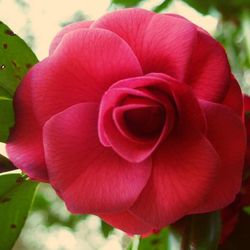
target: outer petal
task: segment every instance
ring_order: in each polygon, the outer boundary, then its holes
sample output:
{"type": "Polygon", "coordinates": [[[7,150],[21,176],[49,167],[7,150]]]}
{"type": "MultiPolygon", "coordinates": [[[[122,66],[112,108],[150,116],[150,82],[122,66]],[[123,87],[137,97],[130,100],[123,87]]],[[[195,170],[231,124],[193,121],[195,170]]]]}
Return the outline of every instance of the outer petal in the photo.
{"type": "Polygon", "coordinates": [[[210,101],[221,102],[228,90],[230,85],[231,77],[230,67],[227,58],[226,54],[222,46],[206,32],[197,26],[197,38],[196,42],[193,46],[193,51],[191,60],[189,62],[188,74],[186,75],[185,82],[191,85],[195,92],[198,97],[210,101]]]}
{"type": "Polygon", "coordinates": [[[50,181],[52,185],[59,193],[65,202],[69,210],[74,213],[105,213],[118,212],[126,210],[134,203],[149,178],[151,171],[151,160],[149,159],[140,164],[131,164],[125,161],[114,153],[110,148],[106,148],[101,145],[98,139],[97,128],[98,104],[85,103],[75,105],[54,116],[45,124],[44,131],[44,146],[50,181]]]}
{"type": "Polygon", "coordinates": [[[184,19],[172,16],[157,14],[141,9],[125,9],[106,15],[94,23],[91,27],[95,27],[107,29],[117,34],[121,37],[132,47],[142,66],[144,73],[157,72],[165,73],[176,78],[181,81],[183,80],[189,61],[192,51],[193,44],[196,38],[196,26],[184,19]]]}
{"type": "Polygon", "coordinates": [[[112,214],[110,215],[99,215],[102,219],[112,226],[132,235],[136,234],[143,235],[150,233],[152,233],[153,229],[153,227],[147,223],[136,216],[127,211],[125,212],[112,214]]]}
{"type": "Polygon", "coordinates": [[[218,156],[211,145],[201,133],[194,129],[185,127],[177,130],[155,154],[153,158],[153,171],[150,180],[133,206],[130,210],[136,215],[140,216],[141,218],[157,228],[160,228],[174,222],[187,214],[191,210],[199,205],[210,190],[216,176],[216,168],[218,164],[218,156]]]}
{"type": "MultiPolygon", "coordinates": [[[[202,28],[196,25],[197,31],[197,38],[195,46],[193,46],[193,52],[191,61],[190,61],[188,73],[186,76],[186,82],[191,85],[194,89],[197,96],[204,99],[217,101],[223,99],[225,93],[229,93],[228,89],[230,85],[230,68],[226,54],[222,46],[206,31],[202,28]]],[[[166,14],[173,17],[184,19],[189,22],[191,22],[182,16],[174,14],[166,14]]],[[[237,87],[235,83],[232,84],[235,86],[231,87],[235,90],[237,87]]]]}
{"type": "Polygon", "coordinates": [[[134,9],[125,9],[116,11],[105,15],[93,23],[90,28],[100,28],[104,29],[109,30],[115,33],[125,40],[133,50],[139,59],[143,56],[140,53],[142,49],[144,41],[145,32],[152,18],[156,14],[150,11],[142,9],[132,8],[134,9]]]}
{"type": "Polygon", "coordinates": [[[250,112],[250,97],[248,95],[244,95],[244,111],[246,112],[250,112]]]}
{"type": "Polygon", "coordinates": [[[248,169],[250,169],[250,97],[246,95],[244,95],[244,105],[245,125],[247,136],[247,147],[246,156],[246,160],[245,164],[248,169]]]}
{"type": "Polygon", "coordinates": [[[224,99],[223,104],[229,107],[239,115],[242,116],[243,114],[243,97],[240,86],[234,76],[232,74],[231,78],[231,82],[230,87],[224,99]]]}
{"type": "Polygon", "coordinates": [[[72,31],[79,30],[77,29],[89,28],[89,26],[94,22],[90,21],[81,21],[83,22],[78,22],[70,24],[66,26],[59,32],[57,34],[53,40],[52,41],[49,50],[49,55],[53,54],[53,53],[62,40],[64,36],[68,33],[72,31]]]}
{"type": "MultiPolygon", "coordinates": [[[[33,71],[30,71],[24,79],[18,88],[14,99],[15,117],[16,122],[7,143],[7,152],[12,162],[19,168],[27,174],[33,179],[40,181],[48,181],[47,171],[44,159],[44,156],[42,140],[42,129],[34,115],[33,107],[31,101],[30,84],[33,77],[33,71]]],[[[35,70],[38,66],[36,65],[32,68],[35,70]]]]}
{"type": "Polygon", "coordinates": [[[207,138],[209,139],[220,157],[221,164],[218,169],[218,177],[216,180],[215,185],[210,191],[208,196],[203,204],[193,211],[193,213],[202,212],[207,212],[223,208],[234,200],[236,195],[240,190],[246,145],[246,138],[244,126],[239,116],[237,116],[229,109],[221,105],[208,102],[201,102],[207,118],[208,126],[207,138]]]}
{"type": "Polygon", "coordinates": [[[40,122],[43,123],[53,115],[72,105],[82,102],[95,102],[99,101],[101,97],[111,84],[121,79],[133,76],[137,76],[142,74],[141,68],[137,59],[132,51],[126,43],[116,35],[109,31],[98,29],[80,29],[75,31],[68,33],[64,38],[60,45],[49,59],[40,63],[38,67],[34,71],[34,77],[31,83],[33,90],[32,95],[36,114],[40,122]]]}

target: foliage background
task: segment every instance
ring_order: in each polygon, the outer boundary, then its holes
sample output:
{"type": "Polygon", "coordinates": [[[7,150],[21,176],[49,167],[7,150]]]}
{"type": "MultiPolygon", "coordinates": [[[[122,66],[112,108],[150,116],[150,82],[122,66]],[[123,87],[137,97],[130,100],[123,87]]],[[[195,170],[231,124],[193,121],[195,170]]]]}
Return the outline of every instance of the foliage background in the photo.
{"type": "MultiPolygon", "coordinates": [[[[232,69],[242,87],[243,91],[250,94],[250,0],[185,0],[181,1],[175,0],[112,0],[94,0],[90,2],[86,0],[57,1],[13,0],[0,0],[0,19],[6,23],[25,40],[34,51],[40,60],[47,56],[49,43],[55,34],[63,26],[69,23],[86,19],[95,19],[109,11],[121,8],[138,6],[158,12],[173,12],[181,14],[207,30],[225,46],[232,69]]],[[[64,205],[48,185],[42,184],[38,189],[30,215],[20,236],[13,249],[18,250],[40,250],[76,250],[80,249],[89,250],[97,249],[102,250],[138,249],[156,249],[160,250],[167,249],[166,237],[168,233],[165,229],[156,239],[159,243],[151,245],[155,241],[154,237],[140,242],[138,237],[131,238],[118,230],[114,230],[95,216],[74,216],[68,213],[64,205]]],[[[244,214],[244,221],[250,220],[244,214]]],[[[1,144],[0,150],[3,151],[4,144],[1,144]]]]}

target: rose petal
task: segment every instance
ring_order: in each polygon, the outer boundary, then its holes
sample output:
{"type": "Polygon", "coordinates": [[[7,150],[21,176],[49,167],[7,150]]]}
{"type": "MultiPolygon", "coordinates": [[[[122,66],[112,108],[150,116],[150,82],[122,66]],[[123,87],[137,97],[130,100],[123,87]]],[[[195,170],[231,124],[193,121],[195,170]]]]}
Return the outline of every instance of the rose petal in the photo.
{"type": "MultiPolygon", "coordinates": [[[[245,161],[246,168],[250,169],[250,112],[250,97],[246,95],[244,95],[244,113],[245,125],[247,137],[247,148],[246,152],[245,161]]],[[[250,188],[249,189],[250,191],[250,188]]]]}
{"type": "Polygon", "coordinates": [[[231,78],[231,82],[230,87],[224,99],[223,104],[229,107],[239,115],[242,116],[243,114],[243,97],[240,86],[234,76],[232,74],[231,78]]]}
{"type": "Polygon", "coordinates": [[[112,83],[124,78],[141,75],[141,68],[135,56],[132,51],[125,42],[116,35],[109,31],[98,29],[80,29],[72,32],[65,35],[60,45],[49,59],[38,64],[39,66],[32,70],[34,77],[31,81],[32,90],[32,96],[37,117],[42,124],[53,115],[72,105],[82,102],[97,102],[112,83]]]}
{"type": "MultiPolygon", "coordinates": [[[[129,137],[120,132],[119,125],[117,128],[116,122],[118,117],[115,118],[114,115],[118,115],[116,114],[117,108],[113,108],[120,105],[118,104],[128,96],[140,97],[142,98],[156,101],[157,100],[155,96],[144,92],[139,90],[128,88],[112,88],[106,92],[102,99],[100,110],[98,126],[98,131],[100,139],[103,145],[107,146],[111,145],[115,152],[125,159],[130,162],[140,162],[144,160],[151,155],[151,154],[166,136],[171,128],[172,120],[174,117],[174,112],[173,108],[170,103],[166,101],[166,102],[161,105],[166,109],[166,113],[170,118],[166,120],[161,130],[157,136],[148,140],[143,141],[139,138],[136,142],[135,137],[129,137]]],[[[118,121],[121,123],[121,120],[118,121]]]]}
{"type": "Polygon", "coordinates": [[[57,33],[55,37],[52,41],[49,50],[49,55],[52,55],[62,40],[64,36],[68,33],[72,31],[79,30],[77,29],[89,28],[89,26],[94,22],[92,21],[80,21],[82,22],[78,22],[70,24],[64,27],[61,31],[57,33]]]}
{"type": "Polygon", "coordinates": [[[193,211],[193,213],[201,212],[207,212],[223,208],[234,200],[236,195],[240,189],[242,177],[242,172],[244,164],[244,160],[246,145],[245,130],[242,121],[239,116],[237,116],[228,108],[222,105],[203,101],[201,103],[206,115],[208,126],[207,137],[212,144],[219,156],[221,164],[217,170],[218,176],[216,180],[215,185],[210,191],[208,196],[202,205],[193,211]]]}
{"type": "Polygon", "coordinates": [[[99,138],[101,142],[104,146],[111,146],[107,133],[109,130],[116,130],[115,124],[113,122],[113,116],[112,112],[115,107],[120,105],[120,104],[126,97],[131,96],[135,97],[140,98],[148,102],[151,96],[139,90],[136,90],[128,88],[118,89],[113,89],[111,86],[110,90],[106,91],[103,96],[101,101],[98,125],[98,130],[99,138]],[[107,128],[111,125],[112,129],[107,128]],[[109,118],[108,120],[107,116],[108,114],[109,118]]]}
{"type": "MultiPolygon", "coordinates": [[[[33,77],[33,71],[30,71],[26,76],[20,85],[17,89],[14,100],[15,116],[15,127],[11,131],[10,137],[7,142],[7,152],[10,159],[14,164],[24,172],[31,178],[38,181],[48,182],[47,170],[44,158],[44,152],[42,142],[42,129],[37,120],[34,114],[33,106],[31,100],[31,91],[30,84],[33,77]]],[[[35,71],[38,66],[36,65],[33,68],[35,71]]]]}
{"type": "Polygon", "coordinates": [[[106,15],[95,22],[91,26],[110,30],[121,37],[132,47],[142,66],[144,73],[157,72],[165,73],[181,81],[184,79],[189,61],[192,51],[193,44],[196,38],[196,26],[186,20],[172,16],[157,14],[141,9],[129,9],[125,10],[122,10],[106,15]]]}
{"type": "Polygon", "coordinates": [[[138,58],[140,58],[139,51],[142,50],[144,40],[145,32],[152,18],[156,14],[150,11],[142,9],[136,8],[131,9],[124,9],[109,13],[97,20],[92,24],[90,28],[99,28],[109,30],[115,33],[125,40],[134,51],[138,58]]]}
{"type": "Polygon", "coordinates": [[[119,229],[127,233],[132,235],[137,234],[142,235],[150,233],[152,233],[153,229],[152,226],[151,226],[144,221],[130,213],[131,212],[126,211],[126,212],[110,214],[111,215],[99,215],[103,220],[114,227],[119,229]]]}
{"type": "Polygon", "coordinates": [[[201,29],[202,28],[197,27],[197,39],[195,44],[193,44],[193,51],[191,59],[189,62],[188,74],[186,75],[185,82],[191,85],[195,93],[198,97],[206,100],[218,102],[222,101],[229,88],[231,79],[230,67],[227,58],[226,54],[222,46],[206,32],[201,29]]]}
{"type": "Polygon", "coordinates": [[[177,81],[173,78],[167,75],[159,73],[153,73],[140,77],[136,77],[119,81],[115,84],[111,86],[111,89],[126,88],[138,89],[147,88],[151,88],[146,94],[153,94],[155,90],[158,90],[155,99],[156,100],[164,102],[167,98],[165,97],[172,97],[174,105],[176,106],[178,114],[180,120],[184,121],[195,127],[204,133],[206,130],[205,118],[199,104],[190,87],[177,81]]]}
{"type": "Polygon", "coordinates": [[[250,112],[250,97],[246,95],[244,95],[244,111],[246,112],[250,112]]]}
{"type": "Polygon", "coordinates": [[[145,104],[129,104],[114,108],[113,113],[113,119],[116,126],[120,133],[125,137],[129,139],[134,142],[142,141],[142,143],[147,142],[159,136],[164,126],[165,122],[165,112],[161,106],[154,103],[147,103],[149,104],[143,103],[145,104]]]}
{"type": "Polygon", "coordinates": [[[153,158],[153,167],[151,176],[149,181],[139,197],[133,206],[130,210],[136,215],[140,216],[144,220],[157,228],[160,228],[174,222],[187,214],[191,210],[196,207],[202,202],[209,191],[216,175],[216,169],[219,163],[218,156],[214,149],[202,134],[195,129],[187,126],[179,128],[171,135],[155,154],[153,158]]]}
{"type": "Polygon", "coordinates": [[[103,147],[98,140],[97,127],[98,105],[91,103],[84,103],[75,105],[56,115],[46,122],[44,129],[44,142],[46,161],[48,167],[50,182],[54,188],[58,191],[65,202],[69,210],[74,213],[105,213],[118,212],[126,210],[132,205],[145,185],[151,173],[151,160],[149,159],[139,164],[132,164],[122,159],[109,148],[103,147]]]}

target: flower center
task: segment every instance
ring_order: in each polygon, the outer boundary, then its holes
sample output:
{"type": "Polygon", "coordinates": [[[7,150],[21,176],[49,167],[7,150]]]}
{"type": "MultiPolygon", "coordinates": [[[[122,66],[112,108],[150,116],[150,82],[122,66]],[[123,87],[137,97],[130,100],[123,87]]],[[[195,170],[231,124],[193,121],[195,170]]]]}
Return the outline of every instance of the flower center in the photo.
{"type": "Polygon", "coordinates": [[[124,119],[126,126],[130,133],[139,138],[146,139],[151,139],[159,136],[163,128],[165,121],[165,112],[163,108],[159,105],[155,105],[155,106],[144,107],[135,109],[127,110],[124,114],[124,119]]]}

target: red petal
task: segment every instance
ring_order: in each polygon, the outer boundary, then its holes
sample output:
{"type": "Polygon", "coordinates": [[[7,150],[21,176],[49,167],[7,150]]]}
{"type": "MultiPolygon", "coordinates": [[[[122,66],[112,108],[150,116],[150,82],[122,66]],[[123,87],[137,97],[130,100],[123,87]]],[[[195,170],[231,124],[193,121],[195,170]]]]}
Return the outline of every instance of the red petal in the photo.
{"type": "Polygon", "coordinates": [[[219,102],[222,101],[229,88],[231,79],[231,75],[230,68],[227,58],[226,54],[222,46],[205,31],[198,27],[197,28],[197,38],[196,42],[193,46],[193,52],[189,65],[188,73],[185,80],[186,83],[191,85],[195,93],[198,97],[206,100],[219,102]]]}
{"type": "Polygon", "coordinates": [[[246,166],[249,170],[250,168],[250,97],[246,95],[244,95],[244,111],[245,125],[247,136],[247,143],[246,160],[246,166]]]}
{"type": "Polygon", "coordinates": [[[55,37],[52,41],[49,50],[49,55],[53,54],[55,50],[58,46],[62,40],[64,36],[68,33],[72,31],[79,30],[77,29],[89,28],[89,26],[94,22],[90,21],[81,21],[83,22],[78,22],[70,24],[64,27],[61,31],[57,33],[55,37]]]}
{"type": "Polygon", "coordinates": [[[236,195],[240,190],[246,145],[246,141],[245,130],[242,121],[239,116],[236,116],[235,113],[225,106],[208,102],[201,102],[206,115],[208,126],[207,137],[219,155],[221,163],[217,170],[218,176],[214,185],[204,203],[194,210],[193,213],[202,212],[207,212],[223,208],[234,200],[236,195]]]}
{"type": "Polygon", "coordinates": [[[250,97],[246,95],[244,95],[244,111],[246,112],[250,112],[250,97]]]}
{"type": "Polygon", "coordinates": [[[243,97],[240,86],[239,85],[237,81],[232,74],[230,87],[227,93],[223,102],[223,104],[229,107],[239,115],[242,116],[243,114],[243,97]]]}
{"type": "Polygon", "coordinates": [[[39,66],[33,69],[33,77],[30,81],[33,89],[32,96],[37,117],[42,124],[53,115],[72,105],[82,102],[97,102],[112,83],[124,78],[141,75],[141,68],[135,56],[132,51],[125,42],[116,35],[109,31],[98,29],[80,29],[68,33],[63,39],[60,45],[50,58],[38,64],[39,66]]]}
{"type": "Polygon", "coordinates": [[[102,219],[112,226],[132,235],[136,234],[143,235],[145,234],[152,233],[153,230],[152,226],[151,226],[136,216],[127,211],[128,212],[117,213],[109,215],[99,215],[102,219]]]}
{"type": "MultiPolygon", "coordinates": [[[[118,88],[131,88],[136,89],[149,88],[157,90],[161,93],[156,94],[155,101],[158,97],[159,102],[166,100],[166,96],[170,96],[173,100],[174,104],[177,108],[178,115],[181,121],[184,121],[190,125],[197,128],[203,132],[205,132],[206,128],[205,119],[204,115],[196,98],[192,92],[192,89],[188,86],[177,81],[173,78],[167,75],[159,73],[152,73],[145,76],[122,80],[113,85],[112,85],[111,89],[118,88]]],[[[151,94],[149,90],[146,94],[151,94]]],[[[154,93],[154,91],[151,92],[154,93]]]]}
{"type": "Polygon", "coordinates": [[[126,210],[134,203],[149,178],[151,171],[151,160],[149,159],[139,164],[132,164],[122,159],[109,148],[104,147],[100,144],[97,133],[97,127],[98,105],[89,103],[75,105],[54,116],[45,124],[44,131],[44,140],[46,160],[51,184],[57,190],[71,212],[76,213],[105,213],[118,212],[126,210]]]}
{"type": "Polygon", "coordinates": [[[130,104],[116,107],[113,111],[113,119],[116,126],[119,131],[122,135],[135,142],[141,141],[143,143],[153,139],[160,135],[164,126],[165,122],[165,113],[160,105],[156,103],[146,103],[142,104],[130,104]]]}
{"type": "Polygon", "coordinates": [[[188,125],[178,129],[172,134],[155,154],[153,158],[153,171],[150,180],[133,206],[130,210],[136,215],[157,228],[160,228],[174,222],[187,214],[191,210],[198,206],[202,202],[209,191],[216,175],[216,170],[218,163],[218,156],[211,145],[202,134],[188,125]]]}
{"type": "Polygon", "coordinates": [[[172,16],[157,14],[141,9],[128,9],[126,10],[122,10],[106,15],[97,21],[93,23],[92,27],[107,29],[117,34],[121,37],[132,47],[142,66],[144,73],[157,72],[165,73],[171,76],[175,77],[179,80],[183,80],[189,61],[192,51],[193,44],[196,38],[196,26],[182,18],[172,16]]]}
{"type": "MultiPolygon", "coordinates": [[[[146,159],[151,154],[166,135],[170,129],[166,121],[164,125],[158,136],[147,140],[143,140],[130,136],[124,136],[124,133],[121,133],[119,124],[118,127],[117,126],[116,122],[118,122],[116,115],[117,115],[117,110],[116,106],[119,106],[119,103],[128,96],[132,96],[144,98],[149,101],[151,99],[155,97],[151,95],[139,90],[128,88],[112,88],[108,91],[107,91],[103,97],[100,108],[99,120],[98,129],[100,139],[104,146],[108,146],[110,145],[119,155],[125,159],[130,162],[140,162],[146,159]]],[[[171,106],[168,108],[169,112],[169,117],[173,116],[171,106]]],[[[119,118],[119,123],[122,121],[119,118]]]]}
{"type": "MultiPolygon", "coordinates": [[[[48,180],[46,165],[44,159],[44,154],[42,142],[42,129],[34,115],[33,108],[31,100],[31,89],[30,84],[33,77],[33,70],[28,73],[18,88],[14,99],[15,117],[15,126],[12,130],[9,138],[7,144],[7,150],[9,157],[14,164],[33,179],[47,182],[48,180]]],[[[32,68],[36,71],[37,65],[32,68]]]]}

